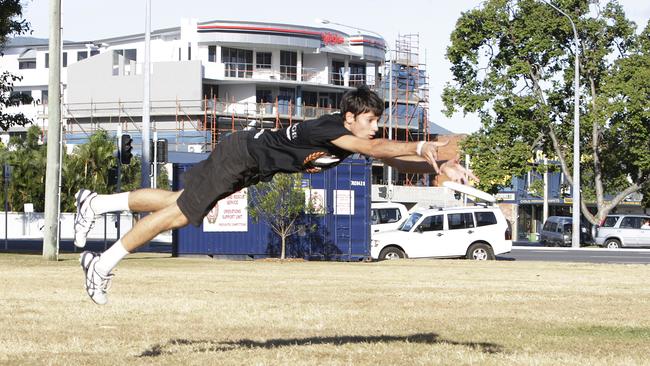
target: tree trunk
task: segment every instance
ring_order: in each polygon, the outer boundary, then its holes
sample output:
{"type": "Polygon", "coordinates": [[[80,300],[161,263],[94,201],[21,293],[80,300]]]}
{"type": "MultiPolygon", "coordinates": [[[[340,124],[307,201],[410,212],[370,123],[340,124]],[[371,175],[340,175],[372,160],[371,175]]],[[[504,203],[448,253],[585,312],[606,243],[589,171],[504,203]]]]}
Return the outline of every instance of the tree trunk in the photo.
{"type": "Polygon", "coordinates": [[[281,255],[280,259],[284,260],[286,255],[286,237],[285,235],[281,235],[281,255]]]}

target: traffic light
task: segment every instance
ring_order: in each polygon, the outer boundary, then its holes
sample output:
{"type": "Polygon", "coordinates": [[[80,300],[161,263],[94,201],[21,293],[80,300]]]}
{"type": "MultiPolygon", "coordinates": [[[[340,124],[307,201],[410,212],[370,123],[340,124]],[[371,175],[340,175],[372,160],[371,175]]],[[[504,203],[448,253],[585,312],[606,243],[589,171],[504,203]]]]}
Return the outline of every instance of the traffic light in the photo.
{"type": "MultiPolygon", "coordinates": [[[[158,139],[156,143],[156,163],[166,163],[168,160],[168,139],[158,139]]],[[[153,161],[154,155],[154,149],[153,140],[151,140],[150,147],[150,156],[153,161]]]]}
{"type": "Polygon", "coordinates": [[[127,134],[123,134],[121,137],[120,142],[120,160],[122,164],[129,164],[131,160],[132,156],[132,140],[131,136],[127,134]]]}
{"type": "Polygon", "coordinates": [[[107,182],[109,186],[116,186],[118,181],[118,170],[116,166],[112,167],[110,167],[108,171],[108,182],[107,182]]]}

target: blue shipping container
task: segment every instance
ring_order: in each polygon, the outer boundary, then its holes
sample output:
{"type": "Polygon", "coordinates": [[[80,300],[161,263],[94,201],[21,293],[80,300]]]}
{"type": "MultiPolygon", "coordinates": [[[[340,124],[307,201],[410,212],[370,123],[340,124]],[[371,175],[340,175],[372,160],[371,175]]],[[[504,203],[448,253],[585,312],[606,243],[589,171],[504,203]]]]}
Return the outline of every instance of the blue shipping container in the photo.
{"type": "MultiPolygon", "coordinates": [[[[303,187],[321,191],[325,197],[325,214],[321,216],[306,215],[301,219],[317,228],[313,231],[294,235],[287,239],[287,257],[327,260],[340,260],[351,261],[369,258],[370,238],[371,166],[370,161],[365,159],[347,159],[335,168],[316,174],[303,174],[303,187]]],[[[279,257],[281,245],[280,237],[272,231],[267,223],[262,221],[255,223],[249,215],[247,222],[247,231],[239,232],[205,232],[203,224],[199,228],[189,225],[174,232],[174,253],[178,255],[199,254],[229,257],[247,256],[252,258],[279,257]]],[[[181,174],[190,168],[192,164],[174,164],[174,189],[183,189],[181,174]]]]}

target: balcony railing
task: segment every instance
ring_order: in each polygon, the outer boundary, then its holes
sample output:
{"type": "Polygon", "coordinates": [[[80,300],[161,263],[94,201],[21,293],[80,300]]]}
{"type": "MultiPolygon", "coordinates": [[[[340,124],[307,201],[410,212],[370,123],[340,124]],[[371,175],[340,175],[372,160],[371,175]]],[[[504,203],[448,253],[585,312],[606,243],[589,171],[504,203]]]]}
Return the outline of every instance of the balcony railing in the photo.
{"type": "MultiPolygon", "coordinates": [[[[362,74],[349,74],[349,79],[348,86],[354,87],[366,84],[366,73],[362,74]]],[[[344,74],[336,71],[330,73],[331,84],[341,86],[345,85],[345,79],[344,74]]]]}
{"type": "Polygon", "coordinates": [[[224,65],[225,69],[224,70],[224,77],[247,78],[253,78],[253,63],[237,63],[225,62],[224,65]]]}

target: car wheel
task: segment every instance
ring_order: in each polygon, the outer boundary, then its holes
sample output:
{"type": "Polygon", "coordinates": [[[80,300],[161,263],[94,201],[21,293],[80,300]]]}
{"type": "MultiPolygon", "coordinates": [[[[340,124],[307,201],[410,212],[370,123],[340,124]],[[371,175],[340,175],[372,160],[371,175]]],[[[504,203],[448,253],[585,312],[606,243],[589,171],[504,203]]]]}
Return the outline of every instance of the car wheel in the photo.
{"type": "Polygon", "coordinates": [[[385,248],[380,252],[379,257],[380,260],[393,260],[405,258],[405,253],[401,250],[399,248],[393,247],[387,247],[389,248],[385,248]]]}
{"type": "Polygon", "coordinates": [[[478,260],[494,260],[495,258],[494,254],[491,247],[489,245],[481,243],[476,243],[478,244],[474,244],[468,249],[466,257],[467,259],[478,260]]]}
{"type": "Polygon", "coordinates": [[[622,248],[622,246],[619,240],[615,239],[608,239],[605,243],[604,247],[612,249],[622,248]]]}

